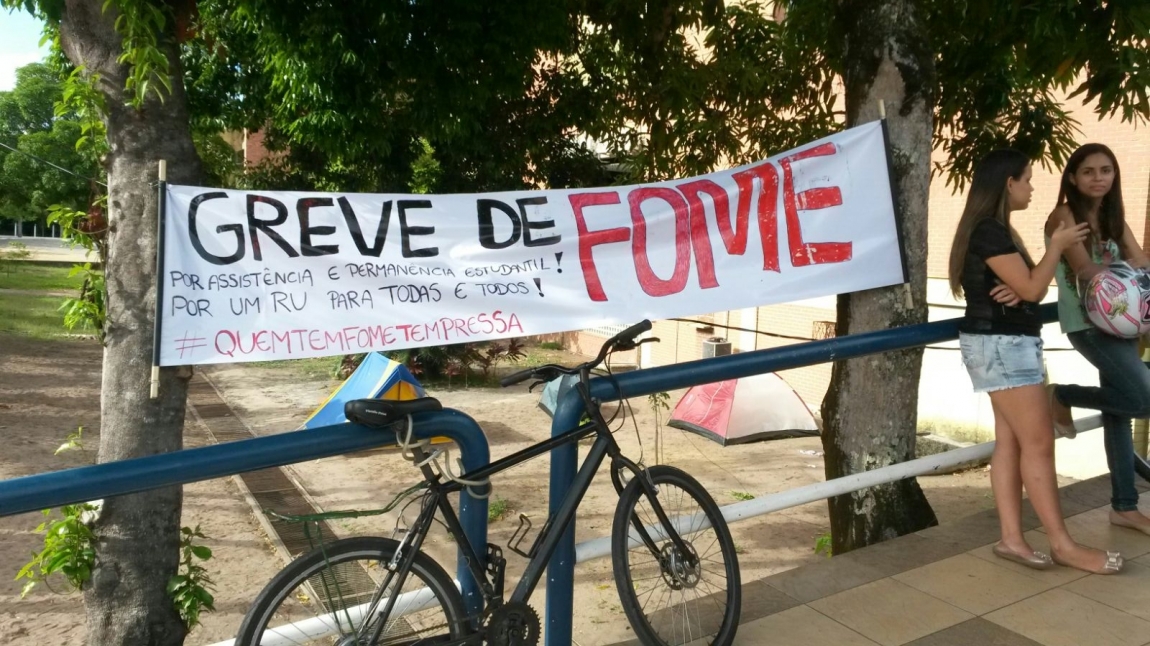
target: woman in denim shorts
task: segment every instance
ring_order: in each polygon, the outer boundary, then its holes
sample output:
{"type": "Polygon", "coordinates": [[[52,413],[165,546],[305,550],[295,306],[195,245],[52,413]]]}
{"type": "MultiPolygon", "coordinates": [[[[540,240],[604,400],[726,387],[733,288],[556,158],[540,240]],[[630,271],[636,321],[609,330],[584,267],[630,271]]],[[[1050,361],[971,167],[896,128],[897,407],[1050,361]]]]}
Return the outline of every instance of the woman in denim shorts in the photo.
{"type": "Polygon", "coordinates": [[[1103,413],[1103,435],[1112,488],[1110,523],[1150,534],[1150,519],[1138,510],[1139,493],[1135,485],[1135,457],[1130,419],[1150,416],[1150,371],[1140,358],[1137,339],[1123,339],[1104,333],[1087,320],[1075,282],[1088,280],[1105,269],[1111,262],[1122,261],[1133,267],[1147,267],[1150,262],[1125,220],[1118,163],[1112,151],[1102,144],[1086,144],[1071,155],[1063,172],[1057,206],[1048,219],[1046,231],[1051,232],[1058,226],[1087,223],[1091,232],[1087,244],[1077,243],[1065,249],[1057,274],[1060,325],[1074,348],[1099,370],[1100,388],[1071,385],[1050,386],[1050,395],[1055,428],[1072,437],[1075,433],[1069,407],[1096,409],[1103,413]]]}
{"type": "Polygon", "coordinates": [[[1068,533],[1061,510],[1054,467],[1054,438],[1050,407],[1044,389],[1040,314],[1036,306],[1046,293],[1063,250],[1087,237],[1086,225],[1061,223],[1052,233],[1046,255],[1035,265],[1010,224],[1010,212],[1027,208],[1033,191],[1031,165],[1026,155],[1014,150],[996,150],[985,157],[975,168],[965,207],[958,225],[949,263],[950,286],[956,297],[966,296],[966,313],[959,327],[962,356],[976,392],[988,392],[995,417],[996,446],[991,461],[991,481],[1000,522],[1001,540],[992,549],[997,556],[1040,570],[1056,563],[1099,574],[1119,572],[1124,562],[1118,553],[1100,551],[1077,544],[1068,533]],[[1047,533],[1052,555],[1034,551],[1024,538],[1021,523],[1021,502],[1023,486],[1047,533]]]}

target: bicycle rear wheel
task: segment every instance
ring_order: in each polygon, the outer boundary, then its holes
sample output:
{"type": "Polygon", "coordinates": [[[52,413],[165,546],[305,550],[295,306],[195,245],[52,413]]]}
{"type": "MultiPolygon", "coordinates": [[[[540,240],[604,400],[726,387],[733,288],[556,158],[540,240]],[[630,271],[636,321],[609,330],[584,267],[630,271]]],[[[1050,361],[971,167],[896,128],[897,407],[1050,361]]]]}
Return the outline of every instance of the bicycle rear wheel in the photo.
{"type": "Polygon", "coordinates": [[[439,565],[422,552],[417,554],[401,588],[397,591],[387,566],[399,545],[396,540],[374,537],[357,537],[334,541],[295,559],[262,590],[242,622],[235,644],[241,646],[304,645],[429,644],[461,638],[469,632],[462,598],[453,581],[439,565]],[[388,598],[399,595],[389,617],[380,616],[388,598]],[[375,613],[367,613],[374,598],[379,598],[375,613]],[[389,589],[379,591],[386,580],[390,580],[389,589]],[[381,621],[378,639],[371,639],[381,621]]]}
{"type": "Polygon", "coordinates": [[[612,528],[612,556],[616,585],[625,612],[637,636],[645,644],[671,646],[696,642],[724,646],[731,644],[737,630],[741,604],[740,574],[733,539],[716,503],[696,480],[682,470],[658,464],[646,472],[656,488],[656,500],[672,523],[678,516],[685,519],[676,525],[689,554],[682,553],[669,538],[659,538],[666,533],[641,485],[641,475],[628,483],[619,501],[612,528]],[[653,527],[647,534],[652,539],[651,546],[640,538],[641,527],[653,527]]]}

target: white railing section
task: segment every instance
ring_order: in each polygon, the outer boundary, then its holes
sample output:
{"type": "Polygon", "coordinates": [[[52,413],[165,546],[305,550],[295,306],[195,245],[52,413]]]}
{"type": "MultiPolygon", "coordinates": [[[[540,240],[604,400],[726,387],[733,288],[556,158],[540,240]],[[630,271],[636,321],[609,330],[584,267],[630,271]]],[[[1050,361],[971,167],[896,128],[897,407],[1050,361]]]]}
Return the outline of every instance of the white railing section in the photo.
{"type": "MultiPolygon", "coordinates": [[[[296,622],[268,628],[264,633],[260,642],[261,646],[295,646],[338,634],[341,627],[358,626],[371,603],[365,603],[335,612],[317,616],[296,622]]],[[[430,589],[426,587],[400,594],[396,601],[395,609],[391,615],[393,619],[434,607],[437,599],[430,589]]],[[[210,645],[213,646],[234,646],[236,640],[230,639],[210,645]]],[[[389,598],[385,597],[379,602],[380,606],[387,603],[389,598]]],[[[456,579],[455,584],[459,589],[459,583],[456,579]]]]}
{"type": "MultiPolygon", "coordinates": [[[[924,457],[864,472],[792,489],[774,494],[721,507],[724,518],[729,524],[769,513],[802,505],[878,485],[936,472],[970,462],[987,458],[992,454],[995,443],[992,441],[924,457]]],[[[605,536],[576,544],[576,563],[609,556],[611,552],[611,537],[605,536]]],[[[676,529],[704,529],[710,526],[701,513],[691,517],[674,518],[676,529]]],[[[1101,414],[1074,421],[1079,433],[1101,427],[1101,414]]],[[[647,530],[655,541],[666,538],[661,527],[649,526],[647,530]]],[[[631,541],[638,541],[638,534],[633,529],[630,534],[631,541]]]]}
{"type": "MultiPolygon", "coordinates": [[[[992,454],[995,442],[985,443],[948,451],[881,468],[792,489],[774,494],[721,507],[723,516],[728,524],[875,486],[937,472],[970,462],[986,459],[992,454]]],[[[335,633],[336,629],[329,614],[293,624],[289,624],[276,628],[277,633],[285,634],[306,635],[308,639],[318,639],[335,633]]],[[[576,564],[608,556],[611,552],[611,536],[605,536],[576,544],[576,564]]],[[[711,526],[702,514],[681,516],[672,520],[677,530],[700,530],[711,526]]],[[[1075,427],[1080,433],[1101,427],[1101,414],[1075,420],[1075,427]]],[[[647,530],[655,541],[667,538],[660,526],[647,526],[647,530]]],[[[407,597],[430,592],[426,588],[401,595],[399,602],[407,597]]],[[[234,640],[227,640],[210,646],[233,646],[234,640]]],[[[269,641],[266,632],[263,645],[280,644],[280,641],[269,641]]],[[[639,541],[637,533],[632,529],[630,536],[631,541],[639,541]]],[[[416,605],[405,612],[413,612],[424,608],[416,605]]],[[[296,644],[293,640],[283,644],[296,644]]],[[[421,603],[428,600],[420,597],[421,603]]]]}

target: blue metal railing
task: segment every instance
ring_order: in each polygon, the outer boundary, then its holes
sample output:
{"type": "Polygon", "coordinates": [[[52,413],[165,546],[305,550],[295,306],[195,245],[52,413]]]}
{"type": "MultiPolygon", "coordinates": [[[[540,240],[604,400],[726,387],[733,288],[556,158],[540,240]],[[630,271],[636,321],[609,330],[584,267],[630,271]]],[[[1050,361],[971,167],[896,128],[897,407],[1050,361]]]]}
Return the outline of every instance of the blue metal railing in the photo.
{"type": "MultiPolygon", "coordinates": [[[[0,516],[15,514],[205,480],[369,449],[396,443],[394,432],[369,428],[352,424],[341,424],[220,444],[0,481],[0,516]]],[[[417,439],[447,437],[458,443],[465,471],[476,469],[490,463],[489,447],[483,432],[472,418],[453,409],[414,415],[413,436],[417,439]]],[[[487,543],[487,499],[474,499],[466,490],[460,494],[460,521],[471,545],[482,546],[487,543]]],[[[456,573],[469,613],[482,609],[482,597],[477,584],[460,556],[456,573]]],[[[479,549],[480,559],[486,551],[479,549]]]]}
{"type": "MultiPolygon", "coordinates": [[[[0,481],[0,516],[182,484],[394,444],[394,434],[350,424],[343,424],[97,465],[0,481]]],[[[594,379],[591,383],[592,396],[605,402],[697,385],[921,346],[956,339],[959,318],[940,321],[623,373],[610,380],[594,379]]],[[[546,643],[553,646],[572,644],[573,577],[575,560],[573,519],[547,569],[546,643]]],[[[473,419],[454,410],[415,415],[414,435],[418,438],[445,436],[459,443],[465,470],[473,470],[490,462],[487,440],[473,419]]],[[[552,452],[549,502],[553,514],[574,477],[577,459],[576,446],[565,446],[552,452]]],[[[465,493],[461,497],[460,517],[469,540],[478,547],[487,543],[487,500],[475,500],[465,493]]],[[[582,415],[577,393],[571,391],[560,401],[553,419],[552,435],[574,428],[582,415]]],[[[467,568],[460,563],[456,568],[470,612],[479,601],[479,594],[467,568]]],[[[1057,320],[1056,303],[1040,307],[1044,323],[1057,320]]]]}

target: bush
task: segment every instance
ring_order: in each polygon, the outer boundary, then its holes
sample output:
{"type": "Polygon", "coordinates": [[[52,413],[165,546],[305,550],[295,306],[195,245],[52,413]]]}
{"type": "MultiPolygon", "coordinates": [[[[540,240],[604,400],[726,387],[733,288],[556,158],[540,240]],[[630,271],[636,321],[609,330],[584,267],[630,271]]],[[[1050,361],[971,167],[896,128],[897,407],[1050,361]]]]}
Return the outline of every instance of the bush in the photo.
{"type": "Polygon", "coordinates": [[[489,376],[492,368],[505,361],[516,362],[525,357],[522,341],[513,338],[505,343],[491,342],[468,343],[410,349],[384,353],[389,358],[405,364],[412,373],[422,379],[431,380],[471,375],[476,366],[485,378],[489,376]]]}

